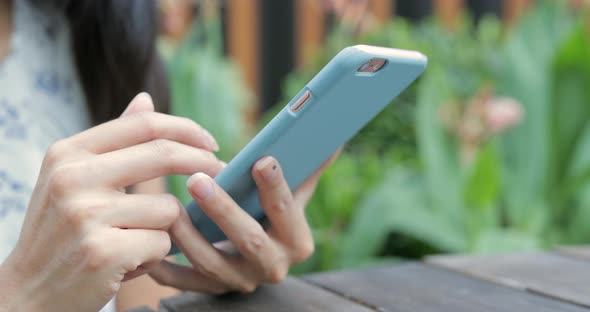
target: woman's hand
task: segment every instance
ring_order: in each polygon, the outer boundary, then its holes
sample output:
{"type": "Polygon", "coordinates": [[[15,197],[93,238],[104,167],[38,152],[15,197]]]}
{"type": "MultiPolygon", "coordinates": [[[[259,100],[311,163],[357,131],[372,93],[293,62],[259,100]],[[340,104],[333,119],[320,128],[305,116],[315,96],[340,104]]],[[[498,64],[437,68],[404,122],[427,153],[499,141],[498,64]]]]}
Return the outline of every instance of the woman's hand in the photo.
{"type": "Polygon", "coordinates": [[[47,152],[33,193],[19,240],[13,252],[0,267],[0,311],[97,311],[113,297],[123,281],[145,273],[164,258],[170,247],[170,238],[167,232],[178,216],[182,206],[174,196],[168,194],[160,195],[125,194],[126,187],[143,181],[172,174],[191,174],[200,170],[214,176],[223,166],[212,153],[218,147],[209,133],[188,119],[154,113],[150,96],[141,93],[131,103],[122,117],[53,144],[47,152]]]}
{"type": "Polygon", "coordinates": [[[264,157],[253,166],[252,174],[259,190],[261,204],[271,224],[268,232],[255,220],[242,209],[205,173],[197,173],[190,178],[187,183],[189,191],[201,208],[224,232],[233,246],[238,250],[239,254],[227,252],[217,244],[213,246],[194,228],[186,212],[182,210],[180,217],[171,227],[171,237],[193,266],[192,268],[164,261],[149,274],[162,285],[172,286],[185,290],[219,294],[230,291],[251,292],[261,283],[279,283],[285,278],[291,265],[303,261],[313,253],[314,247],[312,235],[304,214],[304,207],[312,195],[320,175],[324,170],[336,157],[337,152],[293,193],[289,189],[278,163],[273,157],[264,157]]]}

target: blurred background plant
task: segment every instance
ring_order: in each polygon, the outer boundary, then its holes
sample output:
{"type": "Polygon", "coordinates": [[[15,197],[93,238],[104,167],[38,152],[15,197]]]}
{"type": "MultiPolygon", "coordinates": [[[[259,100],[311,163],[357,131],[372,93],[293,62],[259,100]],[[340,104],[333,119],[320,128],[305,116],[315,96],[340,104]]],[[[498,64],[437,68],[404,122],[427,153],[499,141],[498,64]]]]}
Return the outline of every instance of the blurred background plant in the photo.
{"type": "MultiPolygon", "coordinates": [[[[252,131],[252,126],[247,123],[244,116],[248,111],[248,106],[251,95],[244,83],[236,65],[223,55],[223,32],[216,1],[202,1],[199,12],[187,12],[187,7],[190,8],[191,1],[172,1],[163,2],[163,6],[172,16],[168,19],[164,19],[164,25],[169,28],[170,36],[160,42],[160,49],[166,60],[171,88],[171,113],[195,120],[215,137],[220,147],[218,158],[229,161],[247,141],[252,131]],[[192,14],[196,15],[193,20],[192,14]]],[[[183,202],[187,202],[191,199],[186,190],[186,176],[174,176],[169,179],[169,189],[183,202]]]]}
{"type": "MultiPolygon", "coordinates": [[[[316,240],[316,252],[311,259],[293,268],[292,274],[369,265],[381,262],[420,258],[428,254],[456,252],[488,253],[546,248],[556,245],[590,243],[590,19],[582,1],[573,1],[575,10],[565,1],[536,1],[520,19],[514,13],[503,20],[497,17],[472,15],[460,10],[442,10],[435,16],[412,21],[397,17],[392,21],[379,23],[370,13],[370,7],[377,1],[323,1],[322,10],[331,17],[326,37],[318,47],[293,69],[282,84],[282,93],[256,126],[261,127],[337,53],[344,47],[360,43],[418,50],[430,57],[427,71],[348,144],[344,152],[322,178],[306,212],[316,240]]],[[[184,40],[168,52],[173,95],[173,112],[194,118],[220,139],[224,159],[229,159],[242,145],[252,126],[251,117],[244,117],[244,104],[249,92],[236,67],[223,55],[220,17],[204,9],[184,40]]],[[[174,194],[185,196],[183,179],[177,178],[171,183],[174,194]]],[[[401,9],[406,2],[396,1],[401,9]]],[[[436,7],[446,2],[434,1],[436,7]]]]}

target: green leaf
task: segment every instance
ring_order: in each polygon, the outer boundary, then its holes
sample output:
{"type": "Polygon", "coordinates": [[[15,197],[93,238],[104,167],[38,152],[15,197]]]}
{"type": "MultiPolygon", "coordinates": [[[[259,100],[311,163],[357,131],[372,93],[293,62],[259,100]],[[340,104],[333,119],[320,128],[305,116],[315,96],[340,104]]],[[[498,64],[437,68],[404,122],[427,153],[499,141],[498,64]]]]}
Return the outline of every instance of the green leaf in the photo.
{"type": "Polygon", "coordinates": [[[441,68],[432,65],[419,87],[417,102],[416,127],[420,156],[423,163],[427,189],[432,198],[433,202],[442,207],[459,226],[462,219],[462,206],[461,180],[457,154],[457,148],[451,137],[447,135],[438,117],[439,108],[442,103],[452,99],[447,82],[441,68]]]}
{"type": "MultiPolygon", "coordinates": [[[[237,67],[223,56],[220,46],[221,29],[218,21],[209,21],[203,25],[196,23],[192,26],[190,33],[175,52],[168,52],[170,58],[167,65],[171,86],[171,113],[194,120],[209,131],[216,139],[220,146],[219,158],[229,160],[238,151],[249,136],[249,130],[242,115],[244,106],[250,99],[250,94],[241,78],[237,67]]],[[[178,176],[169,177],[169,190],[183,202],[188,202],[191,198],[186,190],[186,177],[178,176]]]]}
{"type": "Polygon", "coordinates": [[[498,157],[497,152],[493,145],[489,144],[480,151],[471,171],[470,175],[467,180],[464,190],[464,196],[466,205],[472,207],[480,209],[487,208],[493,205],[496,201],[499,195],[500,185],[500,176],[499,176],[501,169],[498,157]]]}
{"type": "Polygon", "coordinates": [[[340,267],[349,267],[365,261],[378,251],[389,234],[393,232],[400,233],[426,243],[446,252],[465,250],[467,245],[462,228],[456,225],[448,211],[442,210],[436,205],[431,205],[422,179],[413,172],[402,168],[394,168],[386,179],[374,190],[368,193],[360,205],[349,229],[343,238],[340,255],[340,267]]]}
{"type": "Polygon", "coordinates": [[[551,150],[550,139],[551,101],[553,91],[551,87],[552,77],[552,66],[557,49],[569,33],[572,24],[563,5],[542,2],[518,24],[514,32],[509,37],[503,55],[503,65],[497,78],[499,94],[513,97],[521,103],[524,109],[524,119],[519,126],[502,136],[503,176],[504,176],[503,191],[506,200],[508,221],[522,228],[529,224],[528,220],[538,206],[545,206],[543,196],[548,190],[548,181],[550,174],[550,158],[551,150]]]}
{"type": "Polygon", "coordinates": [[[586,30],[586,24],[580,21],[563,46],[559,49],[554,68],[555,73],[554,80],[555,93],[553,100],[553,133],[552,140],[553,144],[552,155],[553,180],[554,188],[562,191],[555,196],[567,196],[563,198],[554,198],[558,201],[566,200],[568,195],[575,192],[578,186],[585,183],[584,177],[590,166],[590,125],[588,121],[590,117],[590,59],[590,39],[586,30]]]}
{"type": "Polygon", "coordinates": [[[568,244],[588,244],[590,241],[590,228],[589,224],[590,216],[590,183],[588,182],[578,188],[573,196],[574,200],[569,201],[569,208],[564,216],[567,218],[567,227],[560,228],[556,227],[555,231],[555,235],[563,235],[560,237],[555,237],[554,242],[561,243],[565,242],[568,244]]]}
{"type": "Polygon", "coordinates": [[[492,253],[515,252],[529,251],[541,249],[543,246],[538,237],[525,232],[520,232],[508,229],[497,229],[483,232],[477,237],[473,250],[476,253],[488,254],[492,253]]]}

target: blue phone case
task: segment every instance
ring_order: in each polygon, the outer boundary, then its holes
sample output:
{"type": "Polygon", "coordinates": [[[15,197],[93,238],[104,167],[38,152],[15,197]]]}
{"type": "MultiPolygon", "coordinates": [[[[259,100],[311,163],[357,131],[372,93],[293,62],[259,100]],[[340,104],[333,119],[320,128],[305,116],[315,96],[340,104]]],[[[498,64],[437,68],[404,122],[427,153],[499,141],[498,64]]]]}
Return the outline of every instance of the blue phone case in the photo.
{"type": "MultiPolygon", "coordinates": [[[[360,45],[345,48],[330,61],[229,163],[215,178],[216,182],[246,211],[259,222],[266,218],[259,202],[256,186],[251,175],[252,166],[257,160],[266,155],[270,155],[276,158],[282,167],[285,178],[292,190],[298,186],[342,145],[351,138],[424,71],[428,60],[425,56],[417,52],[360,45]],[[365,73],[357,72],[360,66],[373,58],[382,58],[387,60],[384,66],[376,73],[365,73]],[[293,113],[291,106],[307,92],[311,91],[311,97],[302,108],[293,113]]],[[[216,242],[226,239],[224,234],[202,211],[194,201],[185,207],[194,225],[209,242],[216,242]]],[[[180,252],[174,245],[169,254],[180,252]]]]}

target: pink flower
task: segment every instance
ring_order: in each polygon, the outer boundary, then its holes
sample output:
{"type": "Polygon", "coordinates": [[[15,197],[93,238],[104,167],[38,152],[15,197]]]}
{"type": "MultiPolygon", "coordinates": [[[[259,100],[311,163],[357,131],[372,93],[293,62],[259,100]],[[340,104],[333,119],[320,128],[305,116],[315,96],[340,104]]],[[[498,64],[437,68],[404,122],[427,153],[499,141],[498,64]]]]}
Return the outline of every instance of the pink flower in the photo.
{"type": "Polygon", "coordinates": [[[478,91],[476,95],[464,102],[458,102],[450,101],[441,105],[439,109],[439,117],[445,127],[457,140],[461,163],[466,164],[472,163],[481,147],[484,144],[492,137],[510,128],[514,127],[522,120],[524,112],[520,103],[513,98],[503,97],[495,97],[491,89],[483,87],[478,91]]]}
{"type": "Polygon", "coordinates": [[[486,103],[483,118],[488,128],[491,133],[497,133],[513,127],[519,123],[523,116],[523,112],[521,104],[512,98],[503,97],[505,98],[496,98],[492,99],[486,103]]]}

